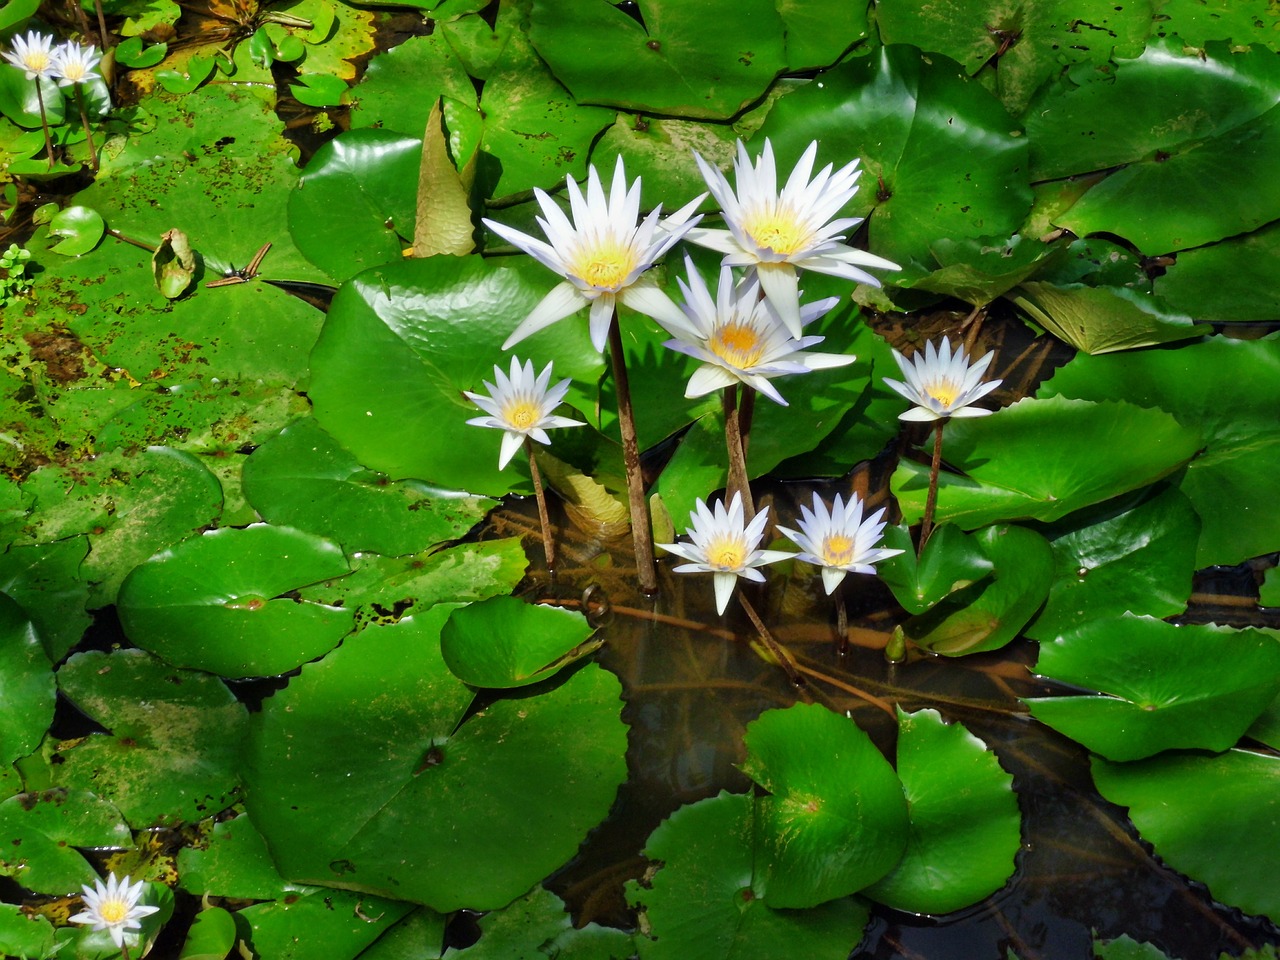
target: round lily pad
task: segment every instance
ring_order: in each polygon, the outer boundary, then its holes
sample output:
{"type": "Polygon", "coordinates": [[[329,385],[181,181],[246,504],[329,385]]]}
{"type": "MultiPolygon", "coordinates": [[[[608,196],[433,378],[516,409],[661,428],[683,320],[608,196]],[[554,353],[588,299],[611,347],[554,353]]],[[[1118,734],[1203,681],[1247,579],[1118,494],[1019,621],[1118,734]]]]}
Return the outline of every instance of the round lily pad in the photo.
{"type": "Polygon", "coordinates": [[[897,769],[907,797],[910,825],[907,847],[900,862],[887,876],[862,892],[864,896],[893,908],[914,913],[946,914],[978,902],[1004,885],[1015,869],[1014,858],[1021,846],[1020,814],[1010,775],[1001,768],[995,755],[960,723],[946,724],[937,711],[928,709],[909,714],[898,709],[897,769]]]}
{"type": "Polygon", "coordinates": [[[557,607],[530,604],[510,596],[500,596],[461,607],[454,611],[442,630],[441,647],[444,660],[456,677],[471,686],[497,688],[525,686],[547,678],[569,663],[600,645],[585,647],[594,631],[581,613],[557,607]]]}
{"type": "Polygon", "coordinates": [[[452,606],[443,604],[390,625],[366,627],[267,701],[255,724],[245,767],[248,809],[285,877],[417,901],[441,911],[502,908],[572,856],[588,830],[604,818],[625,775],[626,730],[620,719],[620,685],[615,677],[590,662],[548,687],[531,688],[518,698],[498,700],[471,714],[472,691],[448,671],[439,649],[439,631],[452,606]]]}
{"type": "Polygon", "coordinates": [[[232,678],[273,675],[288,671],[332,648],[353,627],[352,611],[281,596],[301,587],[350,572],[341,550],[332,542],[291,528],[257,524],[244,529],[222,528],[167,549],[137,567],[122,586],[119,607],[121,622],[130,638],[138,645],[177,665],[205,670],[232,678]]]}
{"type": "Polygon", "coordinates": [[[1157,619],[1126,614],[1117,618],[1089,621],[1041,646],[1036,672],[1049,678],[1100,692],[1094,695],[1026,699],[1034,717],[1111,760],[1136,760],[1169,749],[1223,750],[1235,744],[1280,690],[1280,640],[1259,630],[1234,630],[1213,625],[1171,625],[1157,619]]]}
{"type": "Polygon", "coordinates": [[[122,847],[132,844],[132,833],[114,805],[92,793],[78,790],[52,789],[40,792],[19,794],[0,803],[0,843],[7,852],[0,860],[0,874],[10,876],[26,889],[45,894],[64,894],[77,892],[83,883],[92,883],[96,876],[92,867],[75,847],[122,847]]]}

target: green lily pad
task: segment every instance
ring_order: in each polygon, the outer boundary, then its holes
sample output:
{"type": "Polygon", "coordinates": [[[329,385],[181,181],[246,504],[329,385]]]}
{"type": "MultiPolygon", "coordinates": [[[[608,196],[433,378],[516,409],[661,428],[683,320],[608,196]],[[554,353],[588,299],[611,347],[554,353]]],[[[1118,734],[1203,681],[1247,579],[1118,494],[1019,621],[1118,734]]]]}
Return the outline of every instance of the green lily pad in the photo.
{"type": "Polygon", "coordinates": [[[441,634],[441,649],[445,662],[454,675],[472,687],[509,688],[524,686],[546,679],[570,663],[597,648],[600,641],[588,646],[588,642],[595,632],[581,613],[561,608],[529,604],[513,597],[501,596],[457,608],[445,624],[441,634]]]}
{"type": "Polygon", "coordinates": [[[554,894],[540,886],[500,911],[492,912],[479,919],[480,937],[475,944],[460,950],[449,949],[445,954],[448,960],[541,960],[549,956],[564,960],[621,960],[633,956],[635,950],[631,935],[620,930],[589,923],[578,929],[565,911],[563,902],[554,894]]]}
{"type": "MultiPolygon", "coordinates": [[[[497,468],[500,433],[466,424],[478,411],[461,393],[465,390],[484,392],[483,381],[492,381],[495,363],[506,368],[500,346],[552,286],[553,275],[527,257],[496,259],[443,256],[391,265],[366,272],[345,285],[334,300],[312,358],[310,394],[318,423],[368,467],[394,479],[415,478],[450,489],[499,494],[521,485],[515,463],[505,476],[497,468]],[[478,455],[478,447],[492,443],[492,458],[478,455]]],[[[537,371],[554,359],[554,377],[594,383],[604,368],[599,354],[591,348],[585,325],[569,319],[520,344],[520,359],[531,358],[537,371]]]]}
{"type": "Polygon", "coordinates": [[[1169,304],[1202,320],[1223,321],[1266,321],[1280,318],[1280,294],[1271,281],[1280,270],[1280,224],[1275,224],[1207,246],[1181,252],[1177,259],[1155,283],[1156,292],[1169,304]]]}
{"type": "MultiPolygon", "coordinates": [[[[1180,490],[1188,496],[1203,522],[1195,565],[1233,564],[1280,548],[1280,517],[1275,512],[1272,486],[1259,479],[1280,475],[1280,429],[1271,392],[1258,385],[1280,382],[1280,340],[1236,341],[1218,337],[1174,350],[1156,350],[1114,357],[1077,357],[1040,388],[1039,395],[1126,401],[1167,411],[1183,426],[1183,437],[1173,444],[1179,447],[1198,433],[1205,448],[1176,483],[1180,490]]],[[[1110,461],[1129,448],[1122,442],[1106,448],[1110,461]]],[[[1146,447],[1153,436],[1131,442],[1146,447]]],[[[1055,448],[1062,438],[1055,435],[1055,448]]]]}
{"type": "Polygon", "coordinates": [[[443,955],[446,925],[448,917],[426,907],[419,907],[402,919],[360,955],[360,960],[438,960],[443,955]]]}
{"type": "Polygon", "coordinates": [[[339,890],[312,890],[303,895],[250,906],[237,912],[238,921],[249,927],[248,943],[258,956],[279,958],[283,960],[352,960],[413,909],[413,904],[339,890]]]}
{"type": "Polygon", "coordinates": [[[1141,835],[1170,867],[1207,885],[1214,899],[1256,915],[1280,916],[1280,895],[1270,867],[1280,861],[1280,759],[1233,749],[1220,756],[1174,753],[1135,763],[1114,763],[1098,758],[1093,761],[1093,778],[1101,794],[1112,802],[1129,807],[1129,814],[1141,835]]]}
{"type": "Polygon", "coordinates": [[[994,525],[977,532],[973,539],[995,566],[993,579],[951,595],[928,611],[906,622],[903,627],[906,636],[918,645],[935,653],[956,656],[998,649],[1013,640],[1044,603],[1052,580],[1053,564],[1052,551],[1043,536],[1027,528],[1011,525],[994,525]]]}
{"type": "MultiPolygon", "coordinates": [[[[1176,470],[1194,456],[1202,443],[1198,432],[1162,412],[1115,401],[1084,402],[1055,398],[1051,402],[1026,398],[990,416],[948,423],[944,435],[944,458],[964,474],[942,472],[939,482],[936,518],[971,530],[995,521],[1027,518],[1051,521],[1089,505],[1144,486],[1176,470]]],[[[904,461],[893,475],[891,486],[907,523],[922,517],[929,481],[929,466],[904,461]]]]}
{"type": "Polygon", "coordinates": [[[1169,956],[1151,943],[1136,941],[1126,935],[1105,942],[1097,940],[1095,932],[1094,953],[1099,960],[1170,960],[1169,956]]]}
{"type": "Polygon", "coordinates": [[[275,867],[266,844],[248,816],[242,814],[231,819],[201,824],[206,831],[193,846],[184,847],[178,854],[178,874],[181,888],[193,894],[260,900],[281,899],[310,888],[284,880],[275,867]]]}
{"type": "Polygon", "coordinates": [[[328,651],[353,628],[352,611],[299,601],[285,595],[302,586],[345,574],[350,569],[340,548],[331,542],[292,528],[258,524],[244,529],[220,528],[159,553],[135,569],[121,587],[118,610],[125,632],[135,644],[178,666],[200,669],[232,678],[281,674],[328,651]]]}
{"type": "Polygon", "coordinates": [[[911,614],[921,614],[955,592],[964,590],[989,577],[995,567],[977,536],[963,532],[957,525],[943,524],[934,530],[925,545],[923,553],[918,557],[908,528],[902,525],[885,527],[883,547],[904,551],[885,560],[877,566],[877,574],[891,590],[900,605],[911,614]]]}
{"type": "Polygon", "coordinates": [[[646,933],[635,938],[641,960],[768,960],[799,955],[816,960],[844,960],[857,945],[870,915],[865,905],[849,896],[804,911],[771,908],[756,887],[754,832],[758,800],[748,795],[721,794],[680,808],[652,832],[643,854],[662,865],[652,877],[626,883],[628,903],[640,912],[646,933]]]}
{"type": "Polygon", "coordinates": [[[269,699],[256,717],[245,768],[248,808],[285,878],[413,899],[443,912],[460,908],[499,909],[573,855],[586,832],[605,816],[625,775],[626,729],[619,719],[619,681],[592,663],[537,695],[492,702],[475,714],[467,713],[474,693],[449,672],[439,651],[439,632],[453,605],[439,605],[390,625],[366,627],[319,663],[306,665],[288,688],[269,699]]]}
{"type": "Polygon", "coordinates": [[[238,938],[236,924],[232,913],[220,907],[210,906],[204,908],[196,915],[178,960],[224,960],[235,946],[238,938]]]}
{"type": "Polygon", "coordinates": [[[757,799],[755,814],[756,858],[751,887],[772,908],[808,908],[855,893],[886,875],[899,860],[907,842],[907,810],[898,776],[866,734],[848,718],[817,704],[798,704],[785,709],[767,711],[749,725],[744,739],[748,757],[740,768],[769,794],[757,799]]]}
{"type": "Polygon", "coordinates": [[[1158,297],[1121,287],[1095,287],[1078,284],[1059,286],[1039,280],[1021,283],[1011,300],[1026,312],[1034,323],[1079,350],[1093,355],[1186,339],[1199,335],[1203,328],[1197,328],[1191,316],[1172,310],[1158,297]]]}
{"type": "Polygon", "coordinates": [[[89,207],[76,205],[64,209],[52,218],[49,225],[50,235],[62,238],[57,244],[52,247],[52,251],[67,256],[80,256],[89,252],[99,243],[105,232],[105,223],[101,214],[89,207]]]}
{"type": "Polygon", "coordinates": [[[945,724],[937,711],[928,709],[909,714],[898,708],[897,768],[907,799],[910,822],[907,850],[893,871],[863,892],[864,896],[901,911],[944,915],[975,903],[1002,887],[1014,871],[1014,859],[1021,846],[1020,815],[1011,775],[1005,772],[987,746],[959,723],[945,724]]]}
{"type": "Polygon", "coordinates": [[[772,0],[713,0],[692,4],[671,0],[640,0],[638,5],[643,25],[622,10],[590,0],[573,0],[555,4],[534,0],[528,33],[543,60],[579,101],[603,104],[635,111],[695,118],[727,119],[760,96],[786,64],[785,29],[772,0]]]}
{"type": "Polygon", "coordinates": [[[27,914],[18,904],[0,903],[0,942],[9,954],[18,956],[41,957],[53,956],[56,949],[54,927],[44,916],[27,914]]]}
{"type": "Polygon", "coordinates": [[[183,539],[217,518],[223,500],[218,481],[192,455],[161,447],[152,447],[133,455],[113,451],[71,466],[46,466],[34,472],[22,487],[35,498],[35,506],[20,542],[49,543],[79,534],[87,534],[91,550],[81,567],[80,576],[91,583],[90,607],[113,603],[120,584],[130,570],[160,548],[183,539]]]}
{"type": "Polygon", "coordinates": [[[927,291],[959,298],[976,306],[984,306],[1008,292],[1030,276],[1041,272],[1051,263],[1063,258],[1062,244],[1048,244],[1021,236],[954,240],[945,237],[932,244],[931,251],[940,268],[917,279],[908,275],[894,277],[893,282],[896,287],[927,291]]]}
{"type": "Polygon", "coordinates": [[[808,85],[777,100],[756,137],[771,137],[780,170],[788,170],[812,140],[820,140],[817,163],[842,165],[857,157],[862,159],[861,189],[850,206],[854,215],[865,215],[875,208],[869,226],[869,249],[904,266],[916,261],[927,271],[934,267],[931,247],[941,235],[956,239],[1012,235],[1031,208],[1031,194],[1027,185],[1027,138],[1014,135],[1016,125],[997,100],[947,58],[932,55],[926,60],[914,46],[892,45],[836,67],[808,85]]]}
{"type": "Polygon", "coordinates": [[[33,752],[39,745],[52,719],[56,693],[52,666],[33,624],[19,604],[6,595],[0,593],[0,687],[4,692],[5,709],[0,712],[0,764],[6,765],[33,752]]]}
{"type": "Polygon", "coordinates": [[[11,877],[28,890],[48,894],[78,893],[81,884],[93,882],[97,874],[75,847],[123,847],[132,844],[132,834],[116,807],[90,792],[53,789],[36,793],[19,794],[0,803],[0,838],[6,854],[0,861],[0,873],[11,877]]]}
{"type": "Polygon", "coordinates": [[[1042,643],[1036,672],[1052,679],[1100,692],[1096,695],[1026,699],[1034,717],[1111,760],[1139,760],[1167,749],[1223,750],[1235,744],[1280,690],[1280,641],[1258,630],[1233,630],[1212,625],[1171,625],[1157,619],[1126,614],[1117,618],[1087,622],[1050,642],[1042,643]]]}
{"type": "Polygon", "coordinates": [[[1127,612],[1164,618],[1184,611],[1191,592],[1200,522],[1188,499],[1176,489],[1162,484],[1151,495],[1102,505],[1068,517],[1043,532],[1049,536],[1054,562],[1054,580],[1043,610],[1024,632],[1031,639],[1052,640],[1081,623],[1115,617],[1127,612]]]}
{"type": "MultiPolygon", "coordinates": [[[[624,157],[628,176],[641,179],[650,204],[660,200],[667,211],[679,209],[708,189],[694,158],[695,151],[714,166],[725,168],[731,165],[734,157],[736,135],[733,127],[674,119],[639,117],[628,114],[619,114],[614,122],[598,140],[592,152],[592,162],[601,171],[613,170],[618,155],[624,157]]],[[[700,209],[710,210],[714,201],[708,198],[700,209]]]]}
{"type": "Polygon", "coordinates": [[[247,712],[218,678],[199,672],[175,669],[141,650],[124,650],[109,654],[94,651],[75,655],[58,670],[59,690],[86,714],[112,732],[59,743],[52,770],[56,783],[73,790],[91,789],[117,806],[134,829],[201,820],[230,806],[239,784],[237,769],[247,712]]]}
{"type": "Polygon", "coordinates": [[[435,488],[416,481],[389,482],[386,476],[368,471],[311,418],[295,422],[250,454],[243,469],[246,495],[262,517],[273,523],[296,527],[339,542],[348,552],[371,551],[390,557],[420,552],[442,542],[461,537],[495,505],[495,501],[435,488]]]}

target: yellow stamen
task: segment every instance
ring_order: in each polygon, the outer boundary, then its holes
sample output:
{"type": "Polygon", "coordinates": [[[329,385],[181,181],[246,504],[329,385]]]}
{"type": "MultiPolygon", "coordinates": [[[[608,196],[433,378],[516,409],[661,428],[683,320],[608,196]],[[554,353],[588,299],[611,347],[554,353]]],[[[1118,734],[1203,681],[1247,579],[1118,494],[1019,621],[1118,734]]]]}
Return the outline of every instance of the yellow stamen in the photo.
{"type": "Polygon", "coordinates": [[[570,272],[591,286],[603,290],[615,291],[623,285],[636,265],[634,252],[630,248],[611,242],[604,242],[582,250],[574,263],[569,264],[570,272]]]}
{"type": "Polygon", "coordinates": [[[823,545],[823,557],[827,565],[834,566],[841,566],[851,563],[853,558],[854,541],[843,534],[831,534],[824,538],[823,545]]]}
{"type": "Polygon", "coordinates": [[[539,406],[527,400],[517,399],[509,403],[503,412],[503,418],[514,428],[518,430],[528,430],[541,419],[541,411],[539,406]]]}
{"type": "Polygon", "coordinates": [[[925,391],[928,396],[935,400],[945,408],[949,408],[958,398],[960,391],[960,384],[950,380],[940,380],[926,385],[925,391]]]}
{"type": "Polygon", "coordinates": [[[123,900],[111,899],[100,903],[98,912],[104,922],[108,924],[116,924],[124,922],[129,912],[126,904],[123,900]]]}
{"type": "Polygon", "coordinates": [[[789,211],[777,211],[760,214],[743,222],[743,230],[761,247],[781,255],[791,255],[808,245],[810,232],[791,215],[789,211]]]}
{"type": "Polygon", "coordinates": [[[763,354],[764,345],[758,331],[751,325],[744,323],[731,323],[716,328],[710,339],[708,345],[711,351],[729,365],[739,369],[748,369],[758,364],[763,354]]]}
{"type": "Polygon", "coordinates": [[[742,568],[747,558],[746,546],[739,540],[722,540],[710,545],[707,550],[707,563],[714,568],[725,571],[737,570],[742,568]]]}

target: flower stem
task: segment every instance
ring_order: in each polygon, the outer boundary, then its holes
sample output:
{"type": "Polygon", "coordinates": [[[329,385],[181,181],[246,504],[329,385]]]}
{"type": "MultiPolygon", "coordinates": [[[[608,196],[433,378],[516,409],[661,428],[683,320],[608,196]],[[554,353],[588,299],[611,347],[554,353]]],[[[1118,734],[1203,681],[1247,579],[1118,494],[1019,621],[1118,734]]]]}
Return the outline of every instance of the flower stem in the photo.
{"type": "Polygon", "coordinates": [[[645,493],[624,353],[616,310],[610,322],[609,337],[612,372],[617,400],[620,431],[622,439],[624,464],[626,470],[630,511],[638,578],[641,590],[646,594],[656,593],[657,583],[651,526],[645,493]]]}
{"type": "Polygon", "coordinates": [[[934,442],[929,484],[925,509],[921,525],[918,553],[918,557],[922,553],[929,536],[932,532],[936,503],[942,451],[944,419],[940,419],[936,421],[934,442]]]}
{"type": "Polygon", "coordinates": [[[531,440],[526,436],[524,442],[525,449],[529,460],[530,471],[535,493],[541,527],[544,550],[547,568],[550,575],[554,576],[554,572],[556,548],[552,530],[550,525],[544,490],[536,460],[535,452],[531,440]]]}
{"type": "Polygon", "coordinates": [[[36,76],[36,90],[43,131],[48,155],[48,167],[51,171],[55,166],[54,148],[46,116],[46,111],[42,91],[41,76],[36,76]]]}
{"type": "Polygon", "coordinates": [[[740,495],[745,523],[750,523],[755,516],[755,512],[747,475],[744,445],[741,429],[740,411],[737,405],[737,385],[729,385],[724,388],[722,395],[725,424],[726,445],[728,456],[727,500],[731,501],[735,494],[740,495]]]}
{"type": "Polygon", "coordinates": [[[747,456],[757,391],[752,387],[742,383],[738,417],[742,450],[744,461],[747,456]]]}
{"type": "Polygon", "coordinates": [[[787,675],[792,684],[802,690],[805,686],[805,682],[799,673],[797,666],[792,655],[779,645],[743,593],[739,590],[738,598],[748,617],[767,648],[787,675]]]}
{"type": "Polygon", "coordinates": [[[81,84],[76,84],[75,89],[78,104],[89,150],[91,167],[94,172],[99,171],[99,163],[97,151],[92,135],[91,128],[83,95],[83,90],[81,84]]]}
{"type": "Polygon", "coordinates": [[[121,954],[122,960],[131,960],[127,945],[122,942],[121,945],[121,954]]]}
{"type": "Polygon", "coordinates": [[[104,53],[112,48],[112,37],[108,32],[106,26],[102,0],[94,0],[94,4],[99,25],[101,44],[104,53]]]}
{"type": "Polygon", "coordinates": [[[847,578],[835,588],[834,597],[836,612],[836,621],[837,643],[836,651],[839,656],[846,656],[849,650],[847,609],[844,597],[844,589],[847,578]]]}

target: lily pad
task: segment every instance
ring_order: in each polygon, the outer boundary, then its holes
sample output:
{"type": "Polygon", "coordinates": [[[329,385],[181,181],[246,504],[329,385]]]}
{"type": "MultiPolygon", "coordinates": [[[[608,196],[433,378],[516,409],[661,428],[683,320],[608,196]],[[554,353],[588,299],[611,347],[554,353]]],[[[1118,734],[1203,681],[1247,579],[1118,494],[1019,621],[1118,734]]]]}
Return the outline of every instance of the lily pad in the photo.
{"type": "Polygon", "coordinates": [[[1197,328],[1191,316],[1172,310],[1158,297],[1121,287],[1095,287],[1078,284],[1059,286],[1039,280],[1021,283],[1011,300],[1024,310],[1035,324],[1081,351],[1095,355],[1191,338],[1199,335],[1203,328],[1197,328]]]}
{"type": "Polygon", "coordinates": [[[1117,618],[1087,622],[1041,646],[1036,672],[1049,678],[1100,692],[1096,695],[1026,699],[1034,717],[1108,758],[1123,761],[1141,759],[1168,749],[1224,750],[1235,744],[1280,690],[1280,641],[1258,630],[1233,630],[1212,625],[1172,625],[1156,619],[1127,614],[1117,618]]]}
{"type": "Polygon", "coordinates": [[[1202,320],[1223,321],[1262,321],[1280,319],[1280,294],[1271,281],[1280,271],[1280,224],[1274,224],[1215,244],[1181,252],[1176,261],[1155,284],[1156,291],[1167,303],[1202,320]]]}
{"type": "Polygon", "coordinates": [[[286,881],[278,873],[265,843],[250,818],[242,814],[231,819],[202,823],[205,832],[196,843],[178,852],[178,873],[181,888],[193,894],[260,900],[280,899],[292,893],[298,893],[310,888],[286,881]]]}
{"type": "Polygon", "coordinates": [[[945,724],[937,711],[928,709],[909,714],[898,708],[897,768],[907,799],[910,822],[907,849],[895,869],[862,894],[901,912],[947,914],[975,903],[1001,888],[1014,872],[1015,857],[1021,846],[1020,815],[1011,775],[1005,772],[988,746],[959,723],[945,724]]]}
{"type": "Polygon", "coordinates": [[[93,882],[97,874],[75,847],[121,847],[131,844],[132,836],[128,826],[112,804],[89,792],[54,789],[40,792],[19,794],[0,803],[0,839],[6,852],[0,863],[0,873],[13,878],[26,889],[45,894],[64,894],[78,892],[81,884],[93,882]]]}
{"type": "Polygon", "coordinates": [[[929,271],[935,264],[930,248],[940,235],[955,239],[1012,235],[1030,210],[1026,137],[1014,136],[1016,125],[993,95],[965,77],[959,65],[937,54],[924,58],[918,49],[902,44],[888,46],[825,72],[821,79],[777,100],[755,138],[771,137],[780,170],[789,170],[812,140],[820,140],[817,163],[842,165],[857,157],[862,160],[861,188],[850,207],[856,216],[875,211],[869,226],[870,251],[904,265],[916,262],[929,271]]]}
{"type": "Polygon", "coordinates": [[[954,524],[942,524],[934,530],[925,545],[923,553],[918,557],[909,530],[903,525],[885,527],[884,548],[904,551],[883,561],[877,568],[878,575],[891,590],[900,605],[911,614],[922,614],[954,592],[965,590],[990,576],[995,567],[976,535],[967,534],[954,524]]]}
{"type": "Polygon", "coordinates": [[[554,894],[540,886],[500,911],[492,912],[479,919],[480,937],[475,944],[460,950],[449,949],[444,955],[450,960],[540,960],[549,956],[565,960],[621,960],[633,956],[635,949],[630,935],[620,930],[591,923],[576,928],[560,899],[554,894]]]}
{"type": "Polygon", "coordinates": [[[640,960],[685,960],[692,956],[710,960],[768,960],[800,954],[813,960],[844,960],[861,939],[861,932],[870,917],[867,907],[849,896],[808,910],[780,910],[767,905],[756,885],[754,833],[757,800],[750,796],[723,793],[678,809],[653,832],[644,849],[645,857],[663,864],[650,879],[627,882],[627,902],[640,911],[647,934],[636,937],[640,960]]]}
{"type": "Polygon", "coordinates": [[[218,678],[199,672],[176,669],[141,650],[126,650],[108,654],[95,651],[76,654],[58,670],[59,690],[91,718],[112,732],[58,743],[52,769],[56,783],[73,790],[89,789],[113,803],[135,829],[201,820],[230,806],[240,785],[237,770],[247,712],[218,678]]]}
{"type": "MultiPolygon", "coordinates": [[[[477,411],[461,392],[480,389],[502,359],[501,344],[553,285],[553,275],[527,257],[496,260],[446,256],[395,264],[366,272],[345,285],[334,301],[311,361],[311,395],[318,423],[368,467],[394,479],[415,478],[450,489],[499,494],[521,485],[514,466],[506,477],[497,469],[499,436],[466,423],[477,411]],[[477,456],[478,445],[492,442],[493,459],[477,456]]],[[[591,348],[585,323],[561,322],[521,346],[520,359],[531,358],[539,371],[552,358],[555,377],[595,383],[604,367],[599,354],[591,348]]]]}
{"type": "Polygon", "coordinates": [[[530,604],[513,597],[501,596],[457,608],[445,624],[441,634],[441,649],[445,662],[454,675],[472,687],[511,688],[529,685],[549,677],[565,666],[599,646],[587,645],[594,631],[581,613],[561,608],[530,604]]]}
{"type": "Polygon", "coordinates": [[[54,928],[48,919],[39,915],[31,916],[17,904],[0,903],[0,942],[11,955],[38,957],[54,956],[56,949],[54,928]]]}
{"type": "Polygon", "coordinates": [[[587,831],[605,816],[625,775],[626,730],[619,719],[619,681],[591,663],[536,696],[494,701],[472,715],[468,711],[474,693],[450,673],[439,652],[439,631],[452,605],[440,605],[391,625],[366,627],[267,701],[255,721],[245,771],[249,811],[286,878],[417,900],[441,911],[502,908],[572,856],[587,831]]]}
{"type": "MultiPolygon", "coordinates": [[[[1274,489],[1265,479],[1280,475],[1280,423],[1276,421],[1273,393],[1258,386],[1280,382],[1280,340],[1239,341],[1218,337],[1172,350],[1152,350],[1121,357],[1077,357],[1041,386],[1039,395],[1122,401],[1160,409],[1175,417],[1184,433],[1173,445],[1179,448],[1198,434],[1205,448],[1176,483],[1180,490],[1188,496],[1203,522],[1195,565],[1233,564],[1280,548],[1280,518],[1274,509],[1274,489]]],[[[1107,448],[1110,462],[1117,462],[1117,454],[1134,450],[1123,441],[1107,448]]],[[[1146,441],[1135,437],[1133,443],[1146,447],[1146,441]]],[[[1055,434],[1055,448],[1063,438],[1055,434]]]]}
{"type": "Polygon", "coordinates": [[[767,711],[749,725],[745,737],[748,757],[740,768],[768,793],[756,800],[755,819],[756,856],[751,888],[773,909],[811,907],[852,894],[885,876],[900,859],[907,841],[907,808],[898,776],[866,734],[848,718],[817,704],[798,704],[785,709],[767,711]]]}
{"type": "Polygon", "coordinates": [[[353,628],[353,614],[349,610],[299,601],[283,595],[300,587],[349,572],[343,552],[332,542],[291,528],[259,524],[243,529],[223,528],[163,551],[137,567],[123,584],[119,600],[120,619],[126,633],[137,645],[178,666],[200,669],[232,678],[281,674],[325,653],[353,628]]]}
{"type": "Polygon", "coordinates": [[[7,595],[0,594],[0,687],[4,692],[5,709],[0,712],[0,764],[6,765],[33,752],[39,745],[52,719],[56,693],[52,667],[33,624],[21,607],[7,595]]]}
{"type": "Polygon", "coordinates": [[[248,943],[258,956],[279,958],[283,960],[352,960],[414,908],[413,904],[339,890],[312,890],[303,895],[250,906],[237,912],[237,919],[249,927],[248,943]]]}
{"type": "Polygon", "coordinates": [[[1043,532],[1049,537],[1054,561],[1054,580],[1044,608],[1024,632],[1033,639],[1052,640],[1079,624],[1118,616],[1126,612],[1157,617],[1172,616],[1184,610],[1191,593],[1200,521],[1188,499],[1176,489],[1162,484],[1149,496],[1105,504],[1068,517],[1043,532]]]}
{"type": "MultiPolygon", "coordinates": [[[[944,435],[944,459],[964,473],[942,472],[939,482],[936,518],[971,530],[995,521],[1027,518],[1051,521],[1089,505],[1149,484],[1182,466],[1195,455],[1202,441],[1194,426],[1187,428],[1166,413],[1115,401],[1084,402],[1055,398],[1051,401],[1024,399],[993,415],[948,423],[944,435]]],[[[894,473],[891,486],[907,523],[922,517],[929,483],[929,467],[905,460],[894,473]]]]}
{"type": "Polygon", "coordinates": [[[349,552],[370,551],[389,556],[399,556],[423,551],[442,542],[463,536],[496,502],[436,488],[414,481],[390,482],[386,476],[367,470],[311,418],[297,421],[254,451],[243,466],[246,495],[261,515],[272,523],[296,527],[339,542],[349,552]]]}
{"type": "Polygon", "coordinates": [[[1169,866],[1207,885],[1214,899],[1257,915],[1280,916],[1280,890],[1273,881],[1271,866],[1280,862],[1280,759],[1233,749],[1217,757],[1191,753],[1167,754],[1137,763],[1114,763],[1098,758],[1093,761],[1093,778],[1100,792],[1111,802],[1129,807],[1129,814],[1141,835],[1169,866]]]}

